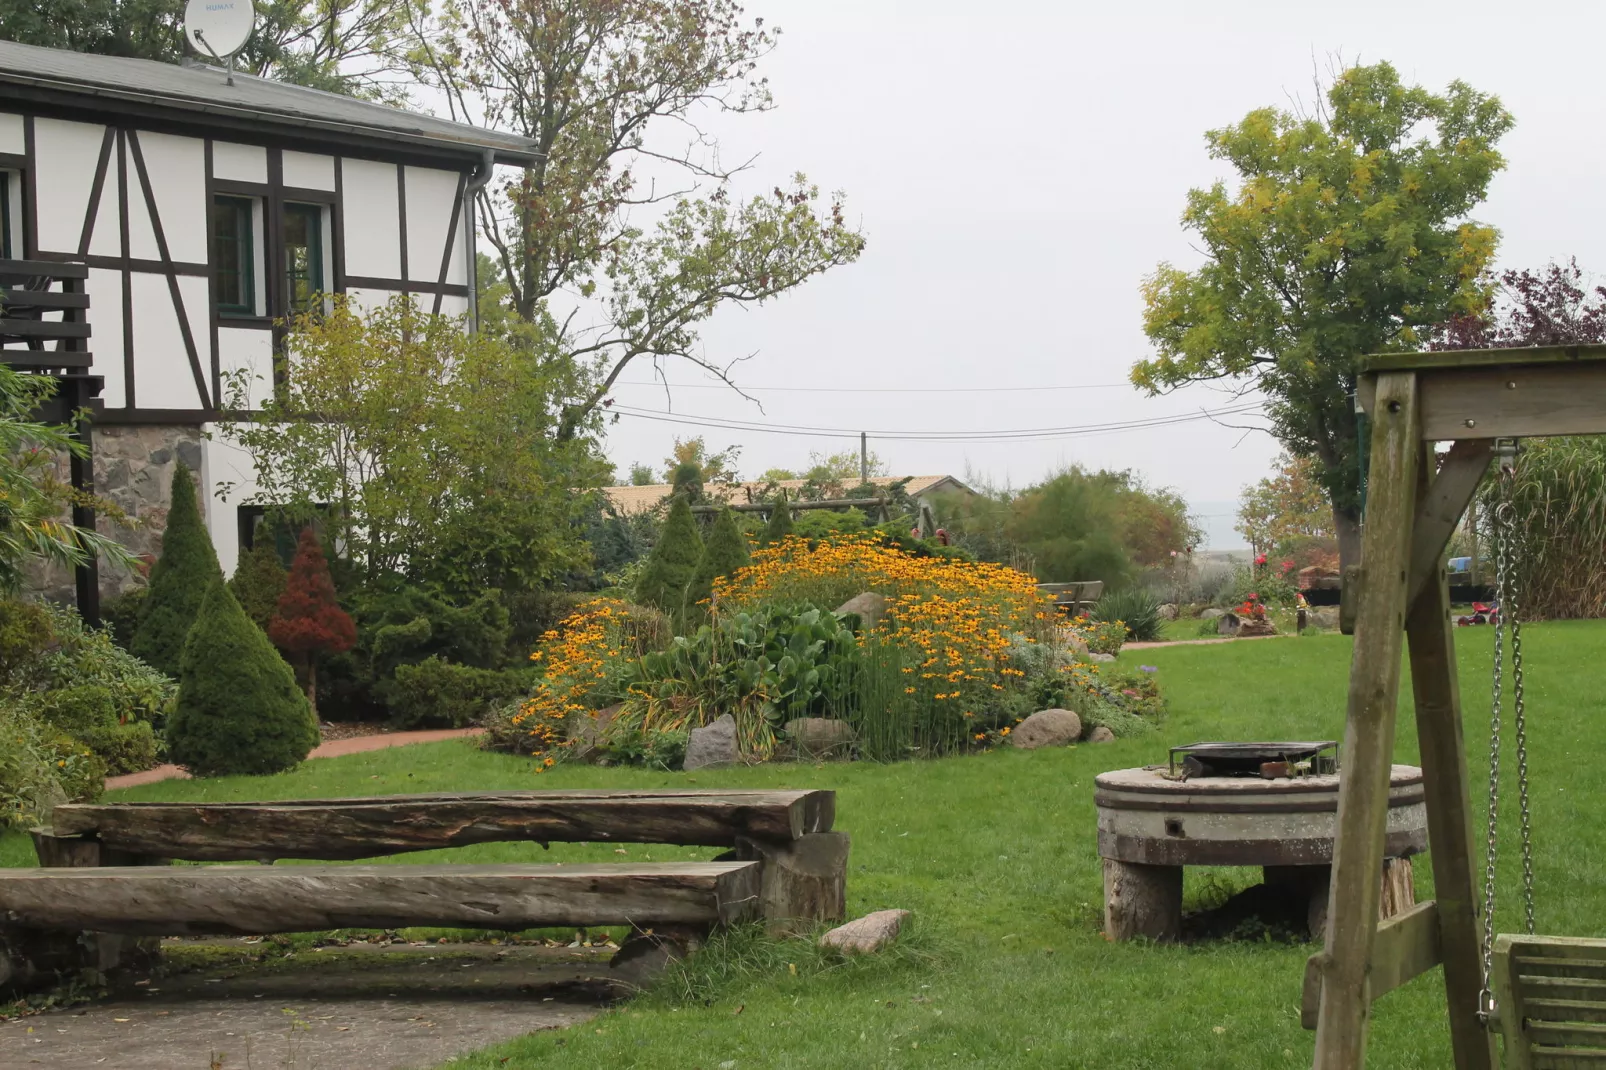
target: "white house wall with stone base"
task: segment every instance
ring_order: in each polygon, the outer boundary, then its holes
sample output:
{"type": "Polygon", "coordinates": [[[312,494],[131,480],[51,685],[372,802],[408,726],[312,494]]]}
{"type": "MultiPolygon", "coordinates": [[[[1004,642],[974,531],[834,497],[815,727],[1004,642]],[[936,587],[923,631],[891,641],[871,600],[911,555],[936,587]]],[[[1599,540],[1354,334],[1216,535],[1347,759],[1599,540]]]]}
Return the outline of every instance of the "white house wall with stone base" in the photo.
{"type": "MultiPolygon", "coordinates": [[[[247,499],[256,491],[249,459],[215,432],[230,376],[244,371],[258,397],[275,388],[286,317],[325,306],[328,294],[346,294],[362,308],[404,293],[435,313],[473,317],[475,194],[497,163],[527,165],[537,157],[532,142],[519,138],[304,88],[204,67],[90,55],[0,42],[0,261],[86,264],[92,374],[104,380],[92,433],[96,489],[141,523],[131,532],[115,531],[135,552],[153,559],[160,549],[173,471],[180,460],[199,473],[207,525],[226,573],[255,534],[247,499]]],[[[140,579],[104,571],[101,586],[107,596],[140,579]]]]}

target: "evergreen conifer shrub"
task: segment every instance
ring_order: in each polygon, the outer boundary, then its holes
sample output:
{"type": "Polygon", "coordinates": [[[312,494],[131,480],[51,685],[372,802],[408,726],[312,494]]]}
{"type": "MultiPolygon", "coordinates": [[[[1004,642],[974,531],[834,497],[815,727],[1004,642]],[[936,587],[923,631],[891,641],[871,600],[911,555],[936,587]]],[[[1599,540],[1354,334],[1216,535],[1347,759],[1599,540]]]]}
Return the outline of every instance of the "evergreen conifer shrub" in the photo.
{"type": "Polygon", "coordinates": [[[276,612],[267,629],[268,635],[279,648],[301,655],[309,702],[316,713],[316,689],[317,657],[320,653],[340,653],[350,649],[357,641],[354,621],[338,604],[332,578],[320,541],[313,527],[303,529],[286,586],[278,600],[276,612]]]}
{"type": "Polygon", "coordinates": [[[695,574],[704,548],[688,500],[683,496],[676,496],[666,519],[663,530],[649,557],[638,583],[635,600],[641,604],[656,607],[673,616],[682,614],[686,591],[695,574]]]}
{"type": "Polygon", "coordinates": [[[185,642],[209,588],[221,582],[221,572],[216,555],[202,519],[189,469],[179,462],[173,476],[167,528],[163,536],[161,555],[150,573],[149,592],[140,607],[134,635],[129,648],[132,654],[169,676],[179,676],[185,642]]]}
{"type": "Polygon", "coordinates": [[[276,612],[280,596],[284,593],[288,575],[271,540],[261,537],[252,548],[241,555],[233,575],[228,582],[229,589],[250,619],[265,631],[276,612]]]}
{"type": "Polygon", "coordinates": [[[303,760],[320,739],[315,717],[291,670],[264,632],[255,626],[222,581],[215,581],[207,592],[183,650],[178,701],[166,728],[170,760],[201,776],[240,774],[265,775],[285,771],[303,760]]]}
{"type": "Polygon", "coordinates": [[[786,493],[782,491],[761,536],[761,544],[767,547],[777,544],[793,533],[793,523],[792,512],[787,503],[786,493]]]}
{"type": "Polygon", "coordinates": [[[711,530],[692,580],[688,587],[685,601],[687,612],[693,612],[703,602],[711,600],[714,580],[722,576],[728,576],[751,563],[747,541],[739,526],[732,510],[725,508],[720,511],[711,530]]]}

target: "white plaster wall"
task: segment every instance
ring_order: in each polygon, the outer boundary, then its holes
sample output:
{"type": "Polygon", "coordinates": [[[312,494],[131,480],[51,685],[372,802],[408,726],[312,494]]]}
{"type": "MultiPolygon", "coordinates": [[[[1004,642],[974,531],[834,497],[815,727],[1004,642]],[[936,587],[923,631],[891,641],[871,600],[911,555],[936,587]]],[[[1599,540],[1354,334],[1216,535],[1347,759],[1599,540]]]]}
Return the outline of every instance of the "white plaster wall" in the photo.
{"type": "Polygon", "coordinates": [[[23,117],[19,114],[0,112],[0,152],[22,155],[25,151],[25,141],[23,117]]]}
{"type": "Polygon", "coordinates": [[[395,296],[396,291],[383,290],[366,288],[347,288],[348,305],[359,314],[364,314],[371,310],[382,306],[395,296]]]}
{"type": "Polygon", "coordinates": [[[286,149],[281,156],[283,181],[286,186],[332,191],[336,188],[335,179],[335,162],[332,156],[303,153],[286,149]]]}
{"type": "Polygon", "coordinates": [[[227,439],[226,425],[208,424],[202,428],[210,437],[203,441],[202,485],[209,500],[205,520],[224,575],[232,575],[240,555],[238,524],[238,507],[257,491],[254,468],[249,453],[227,439]],[[230,485],[226,493],[218,494],[224,485],[230,485]]]}
{"type": "MultiPolygon", "coordinates": [[[[149,211],[139,179],[137,167],[130,150],[126,159],[129,230],[129,255],[137,259],[158,260],[160,256],[149,211]]],[[[200,207],[198,203],[190,211],[198,215],[200,207]]]]}
{"type": "Polygon", "coordinates": [[[122,162],[115,148],[108,160],[108,167],[91,236],[89,251],[95,255],[118,256],[122,254],[118,192],[118,185],[122,162]]]}
{"type": "Polygon", "coordinates": [[[213,144],[213,176],[217,178],[234,181],[264,183],[268,181],[265,147],[216,141],[213,144]]]}
{"type": "MultiPolygon", "coordinates": [[[[102,125],[71,122],[40,117],[34,120],[35,138],[35,184],[38,200],[38,245],[43,251],[76,253],[86,216],[89,197],[105,131],[102,125]]],[[[115,185],[110,192],[115,202],[115,185]]]]}
{"type": "Polygon", "coordinates": [[[345,270],[350,275],[389,278],[400,278],[400,237],[398,229],[397,165],[342,158],[342,209],[344,213],[345,253],[345,270]]]}
{"type": "Polygon", "coordinates": [[[468,203],[464,205],[459,217],[458,228],[451,261],[448,270],[446,280],[449,284],[468,285],[472,277],[473,265],[471,257],[472,246],[471,231],[474,215],[471,197],[468,203]]]}
{"type": "Polygon", "coordinates": [[[434,282],[438,277],[447,237],[451,229],[451,215],[455,198],[458,173],[452,171],[408,166],[406,170],[407,226],[409,279],[434,282]]]}
{"type": "MultiPolygon", "coordinates": [[[[442,315],[454,317],[467,315],[469,305],[468,298],[450,295],[446,295],[442,297],[440,309],[442,315]]],[[[433,308],[433,295],[424,295],[429,302],[428,308],[433,308]]]]}
{"type": "MultiPolygon", "coordinates": [[[[218,334],[219,366],[224,376],[244,370],[250,375],[249,397],[252,408],[259,408],[264,399],[271,397],[273,365],[272,332],[258,329],[229,328],[220,326],[218,334]]],[[[230,386],[226,381],[222,388],[224,401],[230,397],[230,386]]]]}
{"type": "Polygon", "coordinates": [[[90,268],[86,288],[91,301],[87,316],[92,331],[89,348],[93,356],[92,372],[105,378],[101,398],[107,408],[126,408],[126,393],[122,317],[121,273],[115,270],[90,268]]]}
{"type": "MultiPolygon", "coordinates": [[[[178,262],[205,263],[208,258],[204,144],[201,139],[142,131],[137,135],[170,257],[178,262]]],[[[137,199],[143,208],[143,194],[135,195],[136,181],[130,188],[131,199],[137,199]]],[[[131,177],[137,179],[137,169],[131,177]]]]}
{"type": "MultiPolygon", "coordinates": [[[[166,278],[158,274],[134,272],[131,281],[133,334],[133,348],[135,357],[134,386],[136,405],[141,408],[189,409],[199,408],[199,399],[166,278]]],[[[195,279],[204,294],[206,279],[195,279]]]]}

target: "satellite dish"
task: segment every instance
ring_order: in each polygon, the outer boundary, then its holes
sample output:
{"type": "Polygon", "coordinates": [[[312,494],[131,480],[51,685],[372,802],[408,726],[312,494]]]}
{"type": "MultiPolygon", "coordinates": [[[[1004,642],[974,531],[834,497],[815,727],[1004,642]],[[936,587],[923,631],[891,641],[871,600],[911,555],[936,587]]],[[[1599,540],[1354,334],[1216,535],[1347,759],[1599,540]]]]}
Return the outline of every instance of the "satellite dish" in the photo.
{"type": "Polygon", "coordinates": [[[251,0],[187,0],[184,21],[185,37],[197,51],[210,55],[221,63],[228,61],[232,73],[232,59],[245,45],[253,29],[254,9],[251,0]]]}

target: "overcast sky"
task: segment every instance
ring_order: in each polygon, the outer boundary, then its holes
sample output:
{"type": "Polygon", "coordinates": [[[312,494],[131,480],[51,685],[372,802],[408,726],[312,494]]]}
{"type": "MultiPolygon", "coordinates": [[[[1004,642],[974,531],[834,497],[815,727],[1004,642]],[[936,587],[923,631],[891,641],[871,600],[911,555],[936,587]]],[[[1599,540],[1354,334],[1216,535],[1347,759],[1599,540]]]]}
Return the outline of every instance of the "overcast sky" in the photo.
{"type": "MultiPolygon", "coordinates": [[[[722,309],[703,331],[707,357],[721,362],[752,354],[736,375],[764,403],[762,412],[683,363],[666,365],[673,391],[675,413],[768,423],[870,430],[872,447],[898,474],[975,473],[998,483],[1030,484],[1064,463],[1132,469],[1216,515],[1266,471],[1277,450],[1270,438],[1205,421],[1050,441],[987,443],[876,440],[874,431],[974,431],[1086,425],[1196,413],[1231,401],[1208,387],[1153,400],[1123,384],[1132,363],[1146,355],[1138,283],[1159,261],[1198,262],[1178,222],[1186,191],[1225,173],[1205,155],[1203,131],[1241,119],[1250,109],[1312,96],[1313,64],[1326,68],[1330,56],[1395,63],[1405,77],[1437,90],[1457,78],[1501,97],[1518,122],[1501,147],[1509,160],[1476,218],[1500,228],[1500,266],[1534,266],[1575,255],[1587,271],[1606,265],[1599,215],[1606,160],[1606,98],[1598,74],[1606,7],[1598,4],[1161,2],[1124,5],[926,0],[759,0],[747,8],[784,31],[766,66],[778,105],[772,113],[718,122],[726,160],[760,154],[737,189],[752,194],[801,169],[825,189],[842,189],[869,242],[863,257],[760,309],[722,309]],[[889,390],[881,393],[770,391],[773,387],[889,390]]],[[[857,440],[692,428],[623,418],[608,431],[607,451],[624,475],[635,460],[660,466],[675,437],[703,434],[712,448],[740,445],[742,473],[806,465],[810,450],[857,449],[857,440]]],[[[625,385],[615,395],[621,404],[666,409],[662,388],[625,385]]],[[[644,365],[624,375],[632,383],[652,377],[644,365]]],[[[1218,546],[1231,520],[1212,523],[1218,546]]]]}

